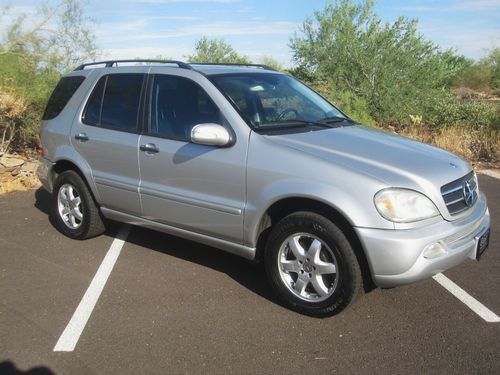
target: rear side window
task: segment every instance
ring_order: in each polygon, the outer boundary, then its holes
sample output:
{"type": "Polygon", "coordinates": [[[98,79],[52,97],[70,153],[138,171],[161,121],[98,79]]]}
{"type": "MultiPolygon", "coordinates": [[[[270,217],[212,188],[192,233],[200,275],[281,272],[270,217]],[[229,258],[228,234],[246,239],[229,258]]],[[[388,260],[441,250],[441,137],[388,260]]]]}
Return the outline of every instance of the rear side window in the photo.
{"type": "Polygon", "coordinates": [[[49,120],[57,117],[64,108],[73,95],[85,79],[85,77],[81,76],[70,76],[61,78],[51,95],[48,101],[48,103],[42,118],[44,120],[49,120]]]}
{"type": "Polygon", "coordinates": [[[144,74],[115,74],[102,77],[94,89],[90,97],[83,115],[83,121],[85,124],[125,131],[136,131],[138,122],[139,109],[141,98],[141,92],[144,79],[144,74]]]}

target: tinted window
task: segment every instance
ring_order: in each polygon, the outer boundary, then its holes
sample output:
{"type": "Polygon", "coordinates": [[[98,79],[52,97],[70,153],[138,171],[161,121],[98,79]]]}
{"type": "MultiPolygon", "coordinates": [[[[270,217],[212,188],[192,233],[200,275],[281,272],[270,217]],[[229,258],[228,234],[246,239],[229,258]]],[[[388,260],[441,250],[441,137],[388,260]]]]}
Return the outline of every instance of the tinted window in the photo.
{"type": "Polygon", "coordinates": [[[101,111],[102,99],[106,82],[108,77],[105,76],[100,79],[98,83],[95,87],[90,97],[85,110],[83,117],[83,123],[91,125],[99,125],[100,121],[100,115],[101,111]]]}
{"type": "Polygon", "coordinates": [[[151,133],[175,139],[188,140],[193,126],[202,123],[222,123],[222,116],[220,112],[208,95],[199,85],[188,79],[181,77],[162,75],[157,75],[154,79],[152,94],[151,133]]]}
{"type": "Polygon", "coordinates": [[[76,91],[81,84],[86,78],[82,76],[71,76],[69,77],[64,77],[59,81],[50,97],[42,119],[47,120],[55,118],[63,110],[67,103],[76,91]]]}
{"type": "Polygon", "coordinates": [[[142,86],[144,78],[144,74],[116,74],[112,75],[103,76],[96,85],[87,103],[82,120],[85,124],[105,127],[127,131],[137,131],[138,117],[142,86]]]}
{"type": "Polygon", "coordinates": [[[133,131],[137,129],[139,106],[141,94],[141,90],[144,76],[143,74],[117,74],[108,76],[104,91],[99,126],[108,127],[120,130],[133,131]]]}
{"type": "Polygon", "coordinates": [[[264,126],[268,128],[286,126],[295,120],[305,127],[315,127],[310,122],[325,121],[332,117],[345,118],[343,114],[332,105],[305,85],[287,75],[263,73],[247,73],[249,74],[225,75],[211,77],[212,82],[230,99],[233,104],[252,127],[257,128],[264,126]]]}

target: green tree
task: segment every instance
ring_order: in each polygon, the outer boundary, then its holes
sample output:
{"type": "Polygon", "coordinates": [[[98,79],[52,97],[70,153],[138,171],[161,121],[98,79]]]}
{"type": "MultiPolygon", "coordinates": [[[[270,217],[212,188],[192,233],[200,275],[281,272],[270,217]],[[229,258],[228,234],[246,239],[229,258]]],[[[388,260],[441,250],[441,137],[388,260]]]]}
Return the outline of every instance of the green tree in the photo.
{"type": "Polygon", "coordinates": [[[497,47],[489,51],[488,55],[476,62],[472,60],[467,60],[468,63],[462,71],[456,76],[452,82],[453,87],[464,87],[478,91],[489,92],[500,88],[500,48],[497,47]]]}
{"type": "Polygon", "coordinates": [[[95,59],[97,50],[91,30],[92,22],[85,14],[81,2],[74,0],[63,0],[54,7],[42,7],[34,18],[28,19],[26,14],[12,18],[8,7],[1,8],[0,13],[6,31],[0,38],[0,98],[16,98],[21,104],[22,112],[18,111],[13,116],[9,106],[0,106],[0,146],[5,152],[10,147],[19,148],[36,146],[39,123],[47,100],[62,72],[69,70],[82,62],[95,59]],[[11,19],[10,23],[3,20],[7,18],[11,19]]]}
{"type": "Polygon", "coordinates": [[[374,0],[355,1],[349,0],[328,1],[323,11],[316,11],[313,17],[306,20],[299,31],[291,40],[290,44],[294,59],[298,66],[295,72],[301,74],[303,79],[327,81],[340,93],[347,91],[366,102],[370,116],[379,122],[407,120],[409,114],[421,114],[428,110],[434,100],[463,66],[464,62],[451,51],[441,51],[438,46],[422,37],[417,31],[417,21],[401,17],[392,23],[383,23],[374,10],[374,0]]]}
{"type": "Polygon", "coordinates": [[[188,56],[188,63],[235,63],[248,64],[252,61],[246,56],[241,56],[234,50],[232,46],[227,43],[222,39],[208,39],[206,36],[196,42],[194,55],[188,56]]]}
{"type": "Polygon", "coordinates": [[[279,71],[285,71],[285,68],[274,58],[271,56],[265,55],[260,58],[260,63],[267,66],[279,71]]]}
{"type": "MultiPolygon", "coordinates": [[[[28,14],[22,14],[18,16],[6,26],[7,31],[0,43],[0,56],[8,54],[15,54],[34,61],[42,67],[48,69],[56,69],[60,71],[66,71],[83,62],[94,60],[98,52],[95,42],[95,37],[91,30],[94,25],[93,20],[86,16],[81,1],[75,0],[63,0],[53,7],[43,6],[39,10],[37,19],[31,21],[32,26],[28,25],[28,14]]],[[[10,7],[4,7],[0,19],[5,17],[10,11],[10,7]]]]}
{"type": "Polygon", "coordinates": [[[491,51],[486,59],[487,64],[489,64],[491,68],[492,72],[491,77],[491,87],[494,89],[500,89],[500,48],[496,47],[491,51]]]}

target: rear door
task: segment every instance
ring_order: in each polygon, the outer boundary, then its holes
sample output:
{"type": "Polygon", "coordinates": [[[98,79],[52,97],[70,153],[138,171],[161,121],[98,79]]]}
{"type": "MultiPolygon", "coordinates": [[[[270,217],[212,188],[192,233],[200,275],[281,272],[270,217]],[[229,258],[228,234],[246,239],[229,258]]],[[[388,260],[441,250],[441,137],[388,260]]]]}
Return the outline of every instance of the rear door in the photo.
{"type": "Polygon", "coordinates": [[[142,149],[139,153],[141,177],[140,190],[143,208],[143,216],[148,219],[219,238],[242,243],[243,213],[245,202],[245,168],[248,143],[248,132],[233,131],[225,115],[223,103],[216,101],[224,98],[205,78],[197,82],[184,75],[197,74],[180,69],[173,69],[172,74],[160,74],[164,69],[150,76],[150,85],[148,89],[150,126],[149,131],[141,136],[140,143],[142,149]],[[190,133],[193,126],[202,123],[217,123],[223,125],[234,134],[236,141],[231,147],[222,148],[190,143],[190,133]]]}
{"type": "Polygon", "coordinates": [[[91,169],[98,193],[103,206],[112,209],[136,215],[141,215],[140,197],[138,193],[139,181],[139,168],[137,154],[139,136],[142,124],[142,115],[141,111],[146,71],[146,67],[140,70],[127,68],[114,68],[106,69],[96,81],[95,85],[82,111],[81,115],[74,123],[71,130],[71,139],[74,146],[88,163],[91,169]]]}

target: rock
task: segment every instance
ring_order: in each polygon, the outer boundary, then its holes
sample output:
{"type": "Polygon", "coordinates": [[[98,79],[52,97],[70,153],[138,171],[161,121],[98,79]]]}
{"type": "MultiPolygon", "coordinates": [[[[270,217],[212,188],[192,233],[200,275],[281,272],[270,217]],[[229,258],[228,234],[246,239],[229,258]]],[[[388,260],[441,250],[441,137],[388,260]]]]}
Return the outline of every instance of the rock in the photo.
{"type": "Polygon", "coordinates": [[[19,158],[6,156],[2,156],[1,158],[0,156],[0,164],[1,164],[8,169],[11,168],[15,168],[20,166],[24,164],[25,162],[25,160],[19,158]]]}
{"type": "Polygon", "coordinates": [[[21,168],[21,173],[26,174],[35,174],[37,170],[38,166],[38,162],[28,161],[24,163],[21,168]]]}
{"type": "Polygon", "coordinates": [[[39,180],[36,176],[30,175],[26,175],[22,180],[23,184],[29,189],[32,189],[37,188],[41,186],[41,184],[39,180]]]}
{"type": "Polygon", "coordinates": [[[14,169],[11,173],[12,176],[16,176],[20,174],[22,169],[22,166],[18,166],[18,167],[14,169]]]}

